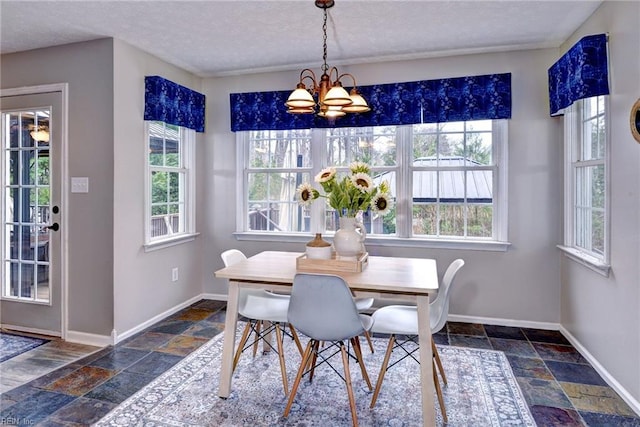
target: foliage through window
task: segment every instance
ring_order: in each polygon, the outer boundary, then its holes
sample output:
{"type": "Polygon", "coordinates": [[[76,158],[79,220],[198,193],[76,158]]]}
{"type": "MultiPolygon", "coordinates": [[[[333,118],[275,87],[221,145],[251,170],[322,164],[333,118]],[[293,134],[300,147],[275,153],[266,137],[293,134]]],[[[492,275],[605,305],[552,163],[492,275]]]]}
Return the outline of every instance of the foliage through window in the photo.
{"type": "Polygon", "coordinates": [[[147,243],[164,240],[194,232],[192,201],[192,163],[193,143],[195,131],[185,128],[156,121],[148,121],[147,126],[148,155],[147,159],[148,169],[147,209],[148,213],[146,226],[147,243]]]}
{"type": "Polygon", "coordinates": [[[246,196],[238,196],[243,218],[238,226],[240,232],[289,233],[334,232],[338,226],[338,217],[328,204],[316,202],[308,206],[300,206],[295,198],[295,190],[302,182],[312,182],[316,189],[321,187],[312,180],[325,166],[335,167],[339,176],[347,175],[351,162],[364,162],[370,166],[374,184],[378,185],[386,180],[389,184],[394,207],[386,216],[377,216],[369,210],[362,215],[368,234],[404,238],[506,241],[506,221],[503,217],[506,182],[498,182],[506,178],[506,119],[435,124],[299,130],[237,132],[245,156],[239,156],[239,164],[246,196]]]}

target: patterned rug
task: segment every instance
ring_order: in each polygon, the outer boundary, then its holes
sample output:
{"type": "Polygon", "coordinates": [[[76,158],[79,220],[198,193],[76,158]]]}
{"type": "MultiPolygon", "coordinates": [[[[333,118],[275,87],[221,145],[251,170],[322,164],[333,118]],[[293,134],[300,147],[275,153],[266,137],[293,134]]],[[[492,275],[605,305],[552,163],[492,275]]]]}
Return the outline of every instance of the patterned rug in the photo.
{"type": "Polygon", "coordinates": [[[0,332],[0,362],[3,362],[27,351],[49,342],[49,340],[16,335],[0,332]]]}
{"type": "MultiPolygon", "coordinates": [[[[253,360],[250,350],[244,353],[233,376],[232,392],[228,400],[217,397],[222,340],[222,334],[211,340],[171,369],[114,409],[95,425],[100,426],[343,426],[351,426],[349,403],[344,382],[326,364],[316,368],[313,384],[303,378],[288,418],[283,418],[282,414],[287,401],[283,392],[278,359],[275,353],[259,354],[253,360]]],[[[450,346],[438,346],[448,381],[443,391],[450,426],[536,426],[503,352],[450,346]]],[[[372,393],[368,389],[355,362],[351,367],[359,424],[363,426],[418,426],[422,424],[419,376],[419,365],[410,359],[404,359],[387,372],[376,406],[369,410],[372,393]]],[[[374,387],[387,343],[387,339],[374,339],[375,354],[371,354],[363,339],[363,351],[368,372],[374,387]]],[[[290,388],[300,361],[300,356],[291,340],[286,340],[285,352],[290,388]]],[[[437,424],[442,426],[442,417],[436,400],[437,424]]],[[[339,371],[343,367],[338,354],[334,364],[339,371]]],[[[391,362],[401,354],[397,349],[392,356],[391,362]]]]}

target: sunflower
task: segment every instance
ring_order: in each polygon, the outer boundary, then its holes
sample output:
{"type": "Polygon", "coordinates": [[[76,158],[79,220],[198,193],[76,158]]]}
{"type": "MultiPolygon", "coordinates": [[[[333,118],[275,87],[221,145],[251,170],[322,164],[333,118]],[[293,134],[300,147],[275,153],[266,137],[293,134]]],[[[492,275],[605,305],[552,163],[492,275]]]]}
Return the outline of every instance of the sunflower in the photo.
{"type": "Polygon", "coordinates": [[[304,206],[309,206],[313,201],[319,197],[319,192],[312,187],[310,183],[303,183],[297,188],[296,193],[299,203],[304,206]]]}
{"type": "Polygon", "coordinates": [[[316,182],[321,183],[327,182],[331,180],[335,177],[336,173],[336,169],[332,167],[328,167],[324,169],[317,175],[316,174],[315,180],[316,182]]]}
{"type": "Polygon", "coordinates": [[[370,170],[369,166],[365,163],[355,161],[357,162],[352,162],[349,166],[350,170],[352,174],[362,173],[369,174],[370,170]]]}
{"type": "Polygon", "coordinates": [[[372,192],[375,188],[373,182],[371,178],[368,174],[361,172],[352,175],[351,180],[354,186],[363,192],[372,192]]]}
{"type": "Polygon", "coordinates": [[[359,212],[371,209],[375,212],[382,215],[386,214],[392,207],[391,193],[389,184],[386,180],[377,185],[371,175],[371,168],[365,163],[356,161],[349,164],[349,171],[345,174],[344,167],[340,167],[340,175],[338,175],[336,167],[327,167],[321,170],[314,178],[316,183],[321,187],[317,190],[309,183],[300,184],[296,190],[296,197],[300,205],[307,207],[315,200],[321,197],[326,199],[329,206],[341,217],[355,217],[359,212]]]}
{"type": "Polygon", "coordinates": [[[372,199],[371,204],[371,209],[376,212],[380,215],[385,215],[391,210],[393,206],[393,202],[391,198],[389,193],[379,193],[372,199]]]}

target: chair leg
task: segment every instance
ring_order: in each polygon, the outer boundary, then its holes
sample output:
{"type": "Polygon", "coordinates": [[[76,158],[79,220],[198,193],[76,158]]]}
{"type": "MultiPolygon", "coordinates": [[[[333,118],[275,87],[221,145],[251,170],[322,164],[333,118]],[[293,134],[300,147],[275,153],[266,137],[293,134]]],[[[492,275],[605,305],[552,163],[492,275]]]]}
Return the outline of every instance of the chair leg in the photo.
{"type": "Polygon", "coordinates": [[[310,371],[309,382],[312,382],[313,376],[314,376],[315,366],[317,362],[317,355],[319,350],[320,342],[315,340],[313,348],[312,355],[312,356],[310,360],[310,368],[309,366],[310,371]]]}
{"type": "Polygon", "coordinates": [[[372,354],[374,353],[374,349],[370,334],[368,331],[365,331],[364,334],[369,346],[370,350],[372,354]]]}
{"type": "Polygon", "coordinates": [[[370,406],[370,408],[374,408],[379,393],[380,391],[383,380],[388,364],[395,342],[395,335],[391,335],[389,341],[378,378],[370,406]]]}
{"type": "Polygon", "coordinates": [[[370,391],[372,390],[372,386],[363,360],[362,352],[360,344],[359,337],[355,337],[351,339],[351,340],[357,360],[361,370],[363,378],[367,384],[370,391]]]}
{"type": "Polygon", "coordinates": [[[438,367],[438,369],[445,385],[447,385],[447,381],[446,377],[437,348],[432,338],[431,343],[432,349],[432,353],[438,367]]]}
{"type": "Polygon", "coordinates": [[[275,323],[275,330],[278,353],[279,358],[282,377],[283,385],[285,396],[289,395],[288,394],[288,381],[286,368],[285,363],[283,343],[283,337],[282,333],[280,329],[281,324],[275,323]]]}
{"type": "Polygon", "coordinates": [[[234,357],[233,366],[232,370],[235,370],[244,346],[246,343],[248,339],[249,334],[251,330],[251,322],[247,322],[247,323],[243,331],[243,333],[241,339],[239,343],[234,357]]]}
{"type": "Polygon", "coordinates": [[[352,422],[354,427],[358,426],[357,416],[356,411],[355,398],[352,386],[351,377],[349,367],[349,362],[347,353],[345,347],[343,343],[341,343],[340,346],[344,368],[345,378],[352,418],[352,422]]]}
{"type": "Polygon", "coordinates": [[[300,343],[298,335],[293,325],[289,324],[289,328],[292,336],[300,354],[301,357],[303,354],[303,349],[301,343],[300,343]]]}
{"type": "Polygon", "coordinates": [[[444,402],[441,388],[438,380],[435,363],[434,364],[432,360],[433,370],[433,376],[434,384],[438,400],[441,410],[443,418],[443,421],[445,424],[448,423],[448,419],[444,402]]]}
{"type": "Polygon", "coordinates": [[[310,359],[312,351],[312,348],[314,344],[314,340],[310,340],[305,349],[300,366],[296,375],[289,397],[283,416],[286,417],[288,416],[290,410],[300,382],[303,374],[310,359]]]}
{"type": "MultiPolygon", "coordinates": [[[[259,321],[256,322],[256,337],[259,337],[261,328],[263,322],[259,320],[259,321]]],[[[260,339],[256,339],[253,345],[253,357],[255,357],[257,353],[258,346],[260,339]]]]}

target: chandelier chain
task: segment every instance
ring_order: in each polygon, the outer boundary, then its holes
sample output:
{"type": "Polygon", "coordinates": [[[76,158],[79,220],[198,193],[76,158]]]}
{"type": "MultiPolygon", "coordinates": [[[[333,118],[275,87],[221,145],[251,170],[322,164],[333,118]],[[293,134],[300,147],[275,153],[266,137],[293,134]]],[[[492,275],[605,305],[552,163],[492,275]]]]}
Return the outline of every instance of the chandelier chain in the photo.
{"type": "Polygon", "coordinates": [[[327,8],[324,8],[324,14],[323,25],[322,30],[323,28],[323,62],[322,69],[325,74],[328,70],[327,59],[327,8]]]}

